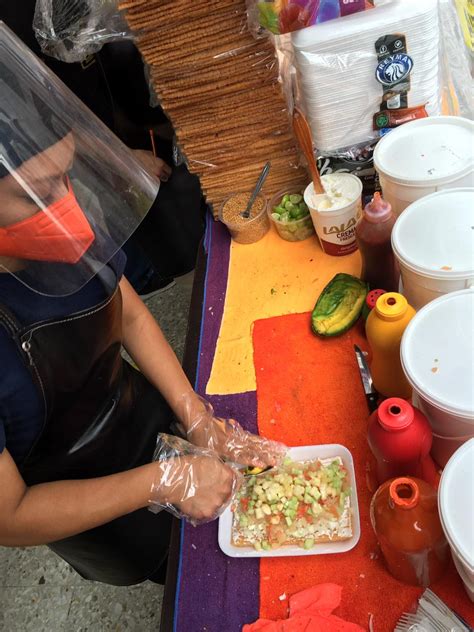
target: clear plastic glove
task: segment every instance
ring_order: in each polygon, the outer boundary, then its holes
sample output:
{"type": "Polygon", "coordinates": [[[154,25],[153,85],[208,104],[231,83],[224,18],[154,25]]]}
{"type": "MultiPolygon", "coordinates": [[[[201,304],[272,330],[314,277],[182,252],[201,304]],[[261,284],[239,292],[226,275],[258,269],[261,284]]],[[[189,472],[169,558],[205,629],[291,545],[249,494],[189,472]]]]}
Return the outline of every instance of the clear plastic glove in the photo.
{"type": "Polygon", "coordinates": [[[160,435],[153,459],[157,462],[157,472],[151,488],[149,504],[150,511],[157,513],[164,509],[179,518],[184,518],[193,525],[202,524],[213,520],[219,516],[230,503],[242,481],[242,475],[235,469],[223,463],[215,452],[194,446],[182,439],[168,435],[160,435]]]}
{"type": "Polygon", "coordinates": [[[213,450],[227,460],[244,465],[258,467],[277,466],[281,464],[288,450],[285,445],[245,431],[238,422],[232,419],[222,419],[215,416],[212,404],[194,394],[183,395],[184,419],[187,439],[193,444],[213,450]]]}

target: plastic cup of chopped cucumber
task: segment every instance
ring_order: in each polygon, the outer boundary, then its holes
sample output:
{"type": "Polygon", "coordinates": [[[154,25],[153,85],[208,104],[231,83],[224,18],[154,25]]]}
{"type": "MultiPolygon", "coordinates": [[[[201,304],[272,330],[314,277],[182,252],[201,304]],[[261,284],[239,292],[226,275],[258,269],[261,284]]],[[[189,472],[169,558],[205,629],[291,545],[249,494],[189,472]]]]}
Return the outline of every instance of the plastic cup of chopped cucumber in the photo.
{"type": "Polygon", "coordinates": [[[315,234],[314,228],[309,209],[304,201],[303,195],[303,191],[298,188],[294,188],[281,191],[272,198],[268,207],[268,214],[280,237],[288,241],[301,241],[315,234]]]}

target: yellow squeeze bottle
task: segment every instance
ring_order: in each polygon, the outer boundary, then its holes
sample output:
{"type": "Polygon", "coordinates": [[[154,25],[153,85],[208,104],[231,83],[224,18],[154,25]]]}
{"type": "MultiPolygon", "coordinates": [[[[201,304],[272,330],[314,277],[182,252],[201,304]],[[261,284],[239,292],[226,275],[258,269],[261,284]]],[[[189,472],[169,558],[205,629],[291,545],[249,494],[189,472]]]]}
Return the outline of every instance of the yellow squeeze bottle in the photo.
{"type": "Polygon", "coordinates": [[[411,399],[412,389],[403,372],[400,357],[400,347],[403,334],[406,327],[415,314],[415,310],[409,305],[405,297],[398,293],[392,292],[380,295],[375,307],[370,313],[366,323],[366,335],[372,351],[372,360],[370,368],[375,389],[382,395],[386,397],[398,397],[406,399],[411,399]]]}

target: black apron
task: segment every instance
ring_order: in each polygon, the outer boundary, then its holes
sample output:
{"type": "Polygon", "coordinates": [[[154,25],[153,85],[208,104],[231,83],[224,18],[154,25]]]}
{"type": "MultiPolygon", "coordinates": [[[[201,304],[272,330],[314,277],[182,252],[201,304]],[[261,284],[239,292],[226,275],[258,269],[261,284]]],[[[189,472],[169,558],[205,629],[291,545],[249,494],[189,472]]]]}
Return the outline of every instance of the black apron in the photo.
{"type": "MultiPolygon", "coordinates": [[[[41,433],[25,459],[18,465],[20,472],[28,486],[51,481],[93,478],[117,473],[151,462],[158,433],[168,432],[173,419],[171,410],[159,392],[121,357],[122,323],[122,303],[120,289],[100,305],[60,320],[42,322],[22,328],[8,311],[0,306],[0,324],[7,328],[29,368],[44,401],[44,419],[41,433]]],[[[50,548],[70,564],[84,578],[116,585],[131,585],[145,580],[166,563],[172,518],[167,512],[153,514],[145,508],[126,515],[97,528],[50,544],[50,548]]]]}

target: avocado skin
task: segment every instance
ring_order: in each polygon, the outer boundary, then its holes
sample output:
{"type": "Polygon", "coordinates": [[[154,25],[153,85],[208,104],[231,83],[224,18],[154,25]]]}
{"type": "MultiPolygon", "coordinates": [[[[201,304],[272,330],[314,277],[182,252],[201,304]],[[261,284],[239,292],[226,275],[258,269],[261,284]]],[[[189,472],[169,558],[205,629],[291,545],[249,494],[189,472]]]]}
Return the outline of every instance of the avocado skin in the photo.
{"type": "Polygon", "coordinates": [[[368,290],[367,284],[356,277],[345,273],[338,273],[326,286],[319,297],[311,316],[311,322],[312,330],[316,335],[324,337],[333,337],[343,334],[353,326],[360,316],[368,290]]]}

